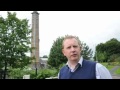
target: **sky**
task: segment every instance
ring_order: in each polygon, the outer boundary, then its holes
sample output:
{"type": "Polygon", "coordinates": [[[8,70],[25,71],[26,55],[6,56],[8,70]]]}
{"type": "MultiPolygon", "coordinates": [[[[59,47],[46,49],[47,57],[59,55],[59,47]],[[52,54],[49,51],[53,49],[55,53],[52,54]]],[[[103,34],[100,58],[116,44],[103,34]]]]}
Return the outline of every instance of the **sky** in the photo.
{"type": "MultiPolygon", "coordinates": [[[[40,50],[40,54],[41,58],[43,55],[49,55],[51,47],[52,47],[54,41],[59,37],[67,35],[73,35],[78,36],[80,40],[87,44],[93,51],[95,51],[95,47],[97,44],[104,43],[112,38],[115,38],[119,40],[120,42],[120,11],[38,11],[39,15],[39,31],[40,47],[39,45],[40,50]]],[[[32,14],[30,14],[34,11],[9,11],[12,12],[16,12],[18,18],[23,19],[28,19],[29,21],[29,25],[33,24],[32,23],[32,14]]],[[[7,11],[0,11],[0,16],[4,17],[5,19],[7,16],[7,11]]]]}

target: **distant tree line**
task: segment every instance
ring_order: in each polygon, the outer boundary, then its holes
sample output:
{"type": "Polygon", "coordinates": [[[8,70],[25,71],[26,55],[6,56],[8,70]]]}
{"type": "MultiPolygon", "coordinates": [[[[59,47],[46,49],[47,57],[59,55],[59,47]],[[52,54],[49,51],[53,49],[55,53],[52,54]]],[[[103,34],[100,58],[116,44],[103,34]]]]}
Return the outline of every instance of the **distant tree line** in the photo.
{"type": "Polygon", "coordinates": [[[120,41],[119,41],[115,38],[113,38],[109,40],[104,43],[101,43],[96,46],[96,51],[94,57],[94,59],[100,62],[109,62],[107,61],[111,62],[115,61],[119,61],[120,57],[120,41]]]}

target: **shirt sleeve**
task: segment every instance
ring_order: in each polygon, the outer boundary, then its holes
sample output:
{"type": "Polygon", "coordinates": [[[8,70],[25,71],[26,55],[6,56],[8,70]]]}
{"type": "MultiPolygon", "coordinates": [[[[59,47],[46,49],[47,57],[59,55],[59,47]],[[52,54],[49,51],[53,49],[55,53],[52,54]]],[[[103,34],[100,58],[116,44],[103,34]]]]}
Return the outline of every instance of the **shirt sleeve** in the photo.
{"type": "Polygon", "coordinates": [[[96,66],[96,78],[99,79],[112,79],[112,77],[109,71],[106,67],[99,63],[97,63],[96,66]]]}

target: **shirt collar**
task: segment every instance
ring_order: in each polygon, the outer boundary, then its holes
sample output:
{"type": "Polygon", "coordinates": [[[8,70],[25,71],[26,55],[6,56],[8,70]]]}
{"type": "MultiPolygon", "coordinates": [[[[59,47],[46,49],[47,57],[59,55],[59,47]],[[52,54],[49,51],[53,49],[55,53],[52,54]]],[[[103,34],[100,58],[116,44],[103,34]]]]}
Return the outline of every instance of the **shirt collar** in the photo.
{"type": "MultiPolygon", "coordinates": [[[[78,62],[81,66],[82,68],[83,57],[81,55],[79,62],[78,62]]],[[[69,66],[68,63],[68,62],[65,64],[69,66]]]]}

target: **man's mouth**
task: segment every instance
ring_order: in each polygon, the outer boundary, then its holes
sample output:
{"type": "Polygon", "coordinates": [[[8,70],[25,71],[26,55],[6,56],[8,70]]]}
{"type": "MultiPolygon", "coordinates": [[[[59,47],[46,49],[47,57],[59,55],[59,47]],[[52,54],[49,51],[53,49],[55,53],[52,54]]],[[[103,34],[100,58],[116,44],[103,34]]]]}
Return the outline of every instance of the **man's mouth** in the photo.
{"type": "Polygon", "coordinates": [[[76,54],[72,54],[74,55],[70,55],[74,57],[78,55],[76,54]]]}

